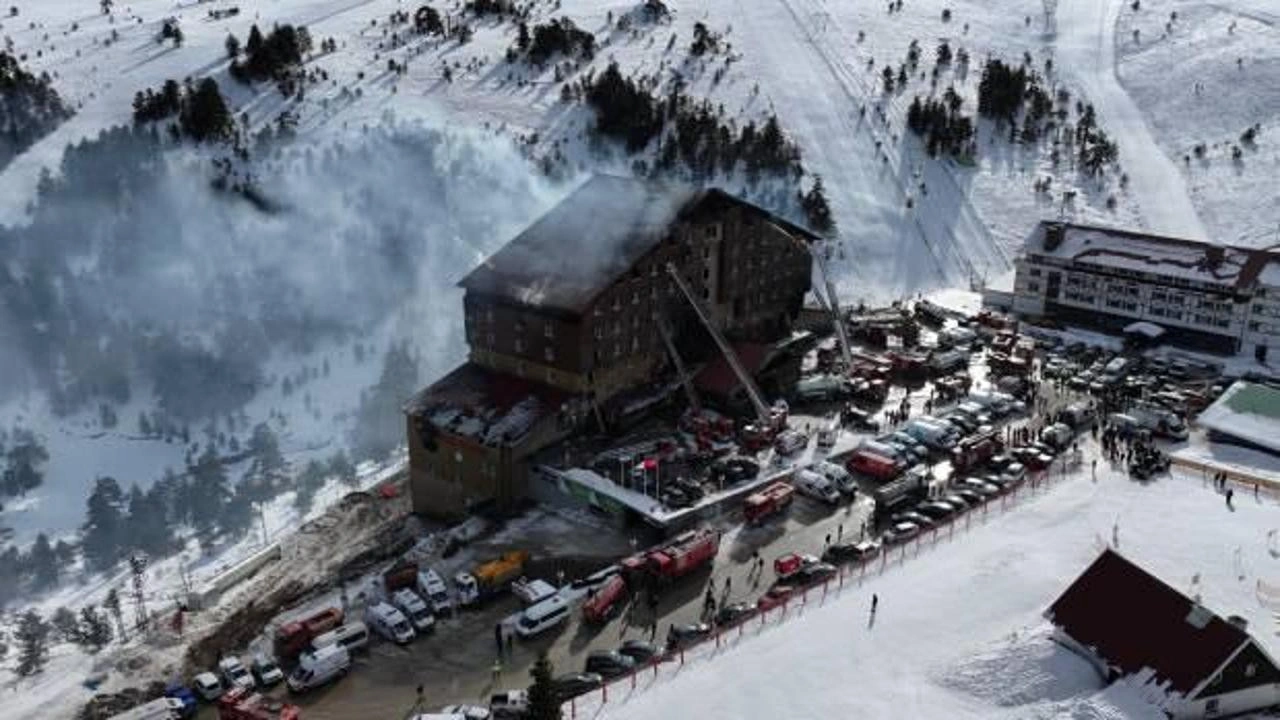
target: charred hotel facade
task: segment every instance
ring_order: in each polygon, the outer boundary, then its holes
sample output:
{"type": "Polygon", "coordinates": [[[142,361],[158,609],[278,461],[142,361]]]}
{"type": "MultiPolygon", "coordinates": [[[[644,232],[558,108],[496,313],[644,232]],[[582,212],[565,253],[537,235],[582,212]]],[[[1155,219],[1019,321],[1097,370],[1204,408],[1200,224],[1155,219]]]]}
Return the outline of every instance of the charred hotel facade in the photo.
{"type": "Polygon", "coordinates": [[[690,357],[714,355],[715,345],[671,275],[678,272],[721,333],[737,342],[770,343],[788,337],[810,286],[812,233],[723,191],[596,175],[462,279],[469,360],[411,398],[405,408],[413,511],[431,517],[454,518],[482,505],[510,510],[527,495],[529,456],[578,432],[597,431],[623,421],[636,398],[670,385],[674,376],[664,335],[690,357]]]}

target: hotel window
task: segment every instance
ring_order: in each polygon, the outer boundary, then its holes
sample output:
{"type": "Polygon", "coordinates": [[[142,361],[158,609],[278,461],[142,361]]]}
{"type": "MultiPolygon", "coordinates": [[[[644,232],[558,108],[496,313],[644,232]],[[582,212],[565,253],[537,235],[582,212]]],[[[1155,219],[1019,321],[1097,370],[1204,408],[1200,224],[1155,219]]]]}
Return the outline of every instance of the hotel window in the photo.
{"type": "Polygon", "coordinates": [[[631,305],[639,305],[640,297],[638,292],[632,292],[631,305]]]}
{"type": "Polygon", "coordinates": [[[555,334],[554,329],[554,324],[551,322],[545,322],[544,325],[544,334],[543,332],[545,338],[554,338],[555,334]]]}
{"type": "Polygon", "coordinates": [[[602,324],[596,324],[594,327],[593,334],[596,339],[602,339],[604,336],[604,328],[602,324]]]}
{"type": "Polygon", "coordinates": [[[619,298],[615,297],[612,303],[612,310],[615,312],[620,311],[621,305],[619,298]]]}
{"type": "Polygon", "coordinates": [[[1038,268],[1031,268],[1028,274],[1032,277],[1041,277],[1041,270],[1038,268]]]}
{"type": "Polygon", "coordinates": [[[525,349],[525,345],[522,338],[515,338],[514,346],[515,352],[519,353],[523,353],[525,349]]]}
{"type": "Polygon", "coordinates": [[[1029,292],[1040,292],[1040,287],[1038,282],[1029,282],[1027,286],[1029,292]]]}
{"type": "Polygon", "coordinates": [[[486,307],[484,311],[484,317],[486,322],[491,323],[494,321],[494,315],[492,307],[486,307]]]}
{"type": "Polygon", "coordinates": [[[496,337],[494,333],[490,332],[485,335],[486,345],[492,347],[496,344],[496,337]]]}
{"type": "Polygon", "coordinates": [[[554,347],[546,347],[544,350],[544,359],[548,362],[555,362],[556,355],[554,347]]]}

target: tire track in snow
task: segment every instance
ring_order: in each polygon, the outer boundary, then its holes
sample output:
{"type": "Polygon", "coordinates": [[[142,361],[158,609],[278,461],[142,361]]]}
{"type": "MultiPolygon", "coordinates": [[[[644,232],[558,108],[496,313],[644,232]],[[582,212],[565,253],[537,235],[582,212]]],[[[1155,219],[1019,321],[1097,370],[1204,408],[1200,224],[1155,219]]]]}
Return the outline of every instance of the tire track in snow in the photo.
{"type": "Polygon", "coordinates": [[[1148,227],[1152,231],[1193,239],[1209,239],[1193,205],[1182,174],[1173,161],[1156,144],[1150,127],[1137,105],[1120,83],[1115,57],[1115,29],[1121,5],[1121,0],[1073,0],[1058,6],[1056,49],[1062,61],[1059,66],[1075,77],[1102,120],[1105,129],[1118,143],[1123,169],[1129,176],[1129,191],[1136,199],[1148,227]]]}

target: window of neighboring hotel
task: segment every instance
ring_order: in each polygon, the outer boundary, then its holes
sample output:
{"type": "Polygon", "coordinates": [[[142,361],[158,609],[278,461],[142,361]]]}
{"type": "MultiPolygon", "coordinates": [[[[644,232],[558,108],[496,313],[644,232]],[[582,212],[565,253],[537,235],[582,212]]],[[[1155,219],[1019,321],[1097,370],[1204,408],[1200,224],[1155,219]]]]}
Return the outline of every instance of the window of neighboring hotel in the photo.
{"type": "Polygon", "coordinates": [[[1256,332],[1260,330],[1260,322],[1256,321],[1250,321],[1248,326],[1250,331],[1256,332]]]}
{"type": "Polygon", "coordinates": [[[1029,282],[1027,286],[1029,292],[1039,292],[1040,287],[1038,282],[1029,282]]]}
{"type": "Polygon", "coordinates": [[[517,337],[514,344],[515,352],[520,353],[524,352],[525,348],[524,342],[522,338],[517,337]]]}
{"type": "Polygon", "coordinates": [[[492,347],[496,344],[496,337],[494,333],[488,332],[485,337],[487,346],[492,347]]]}
{"type": "Polygon", "coordinates": [[[494,317],[493,308],[490,306],[484,308],[484,315],[485,321],[491,323],[494,321],[494,317]]]}
{"type": "Polygon", "coordinates": [[[555,350],[553,347],[546,347],[544,350],[544,357],[547,362],[554,362],[556,357],[555,350]]]}
{"type": "Polygon", "coordinates": [[[604,336],[604,328],[603,324],[594,324],[593,334],[596,339],[602,339],[604,336]]]}
{"type": "Polygon", "coordinates": [[[1041,277],[1041,269],[1032,267],[1028,273],[1032,277],[1041,277]]]}

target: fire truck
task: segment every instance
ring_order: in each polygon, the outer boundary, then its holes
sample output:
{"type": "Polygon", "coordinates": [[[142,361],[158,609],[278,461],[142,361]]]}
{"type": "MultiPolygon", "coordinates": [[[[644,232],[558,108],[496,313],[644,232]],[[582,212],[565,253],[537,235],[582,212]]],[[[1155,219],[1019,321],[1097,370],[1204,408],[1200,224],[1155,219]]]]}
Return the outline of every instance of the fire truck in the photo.
{"type": "Polygon", "coordinates": [[[773,516],[782,514],[791,506],[794,494],[794,488],[787,482],[775,482],[762,490],[748,496],[744,502],[744,519],[749,524],[761,524],[773,516]]]}
{"type": "Polygon", "coordinates": [[[277,629],[274,639],[274,653],[278,659],[292,659],[308,646],[313,638],[342,624],[344,615],[341,609],[330,607],[320,611],[302,620],[288,623],[277,629]]]}
{"type": "Polygon", "coordinates": [[[660,582],[670,582],[712,563],[719,549],[720,533],[710,528],[701,528],[682,533],[663,545],[624,559],[621,564],[630,576],[646,575],[660,582]]]}

